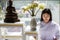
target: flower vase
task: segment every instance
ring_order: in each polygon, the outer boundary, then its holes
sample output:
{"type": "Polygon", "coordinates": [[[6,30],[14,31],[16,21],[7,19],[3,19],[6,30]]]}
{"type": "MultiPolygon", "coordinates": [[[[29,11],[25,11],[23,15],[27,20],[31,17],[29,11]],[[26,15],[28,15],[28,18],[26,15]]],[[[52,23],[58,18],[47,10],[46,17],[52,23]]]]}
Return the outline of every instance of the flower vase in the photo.
{"type": "Polygon", "coordinates": [[[36,18],[35,17],[31,17],[30,25],[31,29],[31,31],[36,31],[37,21],[36,23],[36,18]]]}

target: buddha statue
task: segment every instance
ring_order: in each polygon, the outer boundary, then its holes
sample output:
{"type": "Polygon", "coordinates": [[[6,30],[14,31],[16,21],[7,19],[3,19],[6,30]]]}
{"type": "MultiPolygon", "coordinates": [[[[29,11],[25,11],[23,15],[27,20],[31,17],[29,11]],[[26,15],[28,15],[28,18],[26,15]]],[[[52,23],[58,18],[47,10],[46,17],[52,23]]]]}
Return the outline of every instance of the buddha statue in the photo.
{"type": "Polygon", "coordinates": [[[12,6],[13,2],[12,0],[9,0],[8,3],[9,4],[6,9],[7,12],[5,16],[4,22],[7,23],[13,23],[21,21],[18,19],[18,15],[17,15],[15,7],[12,6]]]}

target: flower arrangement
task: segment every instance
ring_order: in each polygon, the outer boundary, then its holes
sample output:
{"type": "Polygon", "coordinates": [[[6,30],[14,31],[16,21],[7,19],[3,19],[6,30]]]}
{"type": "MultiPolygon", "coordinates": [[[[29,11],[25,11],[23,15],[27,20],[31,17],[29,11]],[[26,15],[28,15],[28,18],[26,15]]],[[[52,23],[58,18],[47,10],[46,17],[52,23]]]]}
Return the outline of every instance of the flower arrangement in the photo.
{"type": "Polygon", "coordinates": [[[36,14],[37,14],[39,10],[43,10],[45,7],[45,5],[43,3],[39,4],[35,2],[33,2],[33,3],[27,6],[22,8],[23,12],[29,11],[27,12],[29,12],[31,16],[36,16],[36,14]],[[35,8],[36,10],[38,7],[38,9],[35,13],[35,8]]]}
{"type": "Polygon", "coordinates": [[[37,24],[36,20],[34,16],[36,16],[39,11],[39,10],[43,10],[45,7],[46,6],[42,3],[40,3],[40,4],[36,2],[32,2],[31,4],[27,6],[22,8],[23,12],[29,12],[32,17],[30,23],[31,31],[35,31],[36,29],[37,24]]]}

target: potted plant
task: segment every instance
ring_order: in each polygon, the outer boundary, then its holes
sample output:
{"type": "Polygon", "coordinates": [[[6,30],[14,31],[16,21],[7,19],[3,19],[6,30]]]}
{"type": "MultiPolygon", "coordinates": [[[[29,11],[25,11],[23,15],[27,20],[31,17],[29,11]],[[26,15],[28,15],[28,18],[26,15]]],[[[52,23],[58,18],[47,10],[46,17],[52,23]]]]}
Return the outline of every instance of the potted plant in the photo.
{"type": "Polygon", "coordinates": [[[45,5],[43,4],[39,4],[35,2],[31,3],[31,4],[27,6],[22,8],[23,12],[24,12],[28,11],[31,16],[30,26],[32,31],[35,31],[36,29],[37,24],[36,19],[36,17],[35,17],[37,14],[39,10],[43,10],[45,5]],[[38,8],[37,12],[35,9],[37,9],[38,8]]]}

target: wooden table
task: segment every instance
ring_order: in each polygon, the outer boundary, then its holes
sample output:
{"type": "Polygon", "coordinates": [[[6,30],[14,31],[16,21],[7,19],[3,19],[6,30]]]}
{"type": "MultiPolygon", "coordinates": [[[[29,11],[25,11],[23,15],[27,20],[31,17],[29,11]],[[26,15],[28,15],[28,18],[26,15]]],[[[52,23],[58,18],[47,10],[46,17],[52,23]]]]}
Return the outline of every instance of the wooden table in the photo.
{"type": "MultiPolygon", "coordinates": [[[[9,38],[22,38],[22,40],[24,35],[23,34],[23,24],[19,24],[9,23],[3,23],[5,24],[0,24],[0,33],[1,31],[2,30],[4,31],[4,28],[8,29],[6,28],[9,27],[18,27],[22,28],[21,33],[22,31],[22,36],[18,35],[20,36],[11,35],[13,36],[10,35],[7,35],[7,33],[3,35],[0,36],[0,38],[8,39],[9,38]],[[2,28],[2,29],[1,29],[1,28],[2,28]]],[[[5,29],[5,31],[6,31],[6,30],[5,29]]]]}
{"type": "MultiPolygon", "coordinates": [[[[33,31],[29,32],[25,32],[25,38],[27,36],[31,36],[36,37],[36,40],[38,40],[38,36],[37,32],[33,31]]],[[[26,40],[26,38],[24,39],[26,40]]],[[[29,40],[29,39],[28,38],[28,40],[29,40]]]]}

